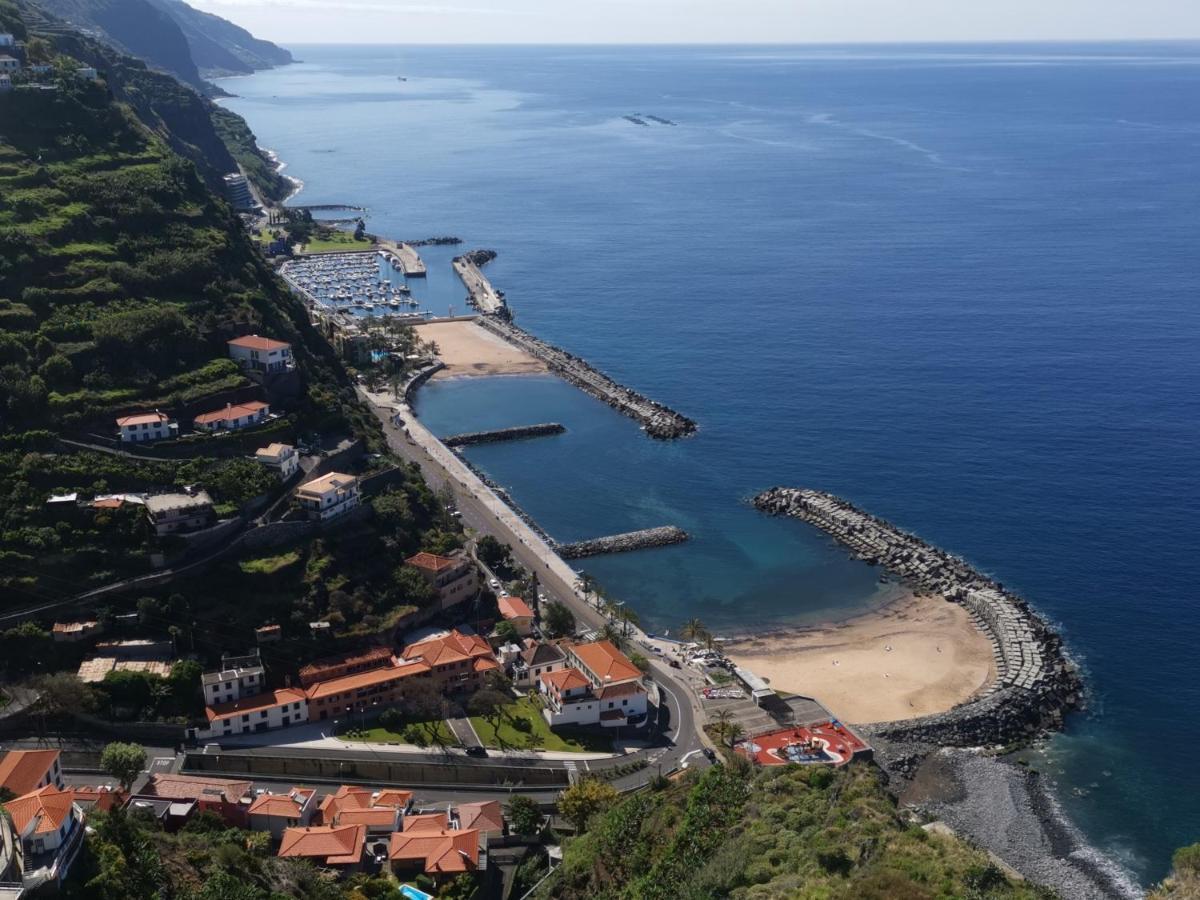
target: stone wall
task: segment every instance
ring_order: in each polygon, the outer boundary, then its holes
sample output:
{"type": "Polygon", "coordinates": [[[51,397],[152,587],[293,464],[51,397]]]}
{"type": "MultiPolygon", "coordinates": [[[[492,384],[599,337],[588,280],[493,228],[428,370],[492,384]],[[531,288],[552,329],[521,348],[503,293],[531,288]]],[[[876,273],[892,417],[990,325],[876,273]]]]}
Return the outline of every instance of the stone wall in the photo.
{"type": "Polygon", "coordinates": [[[1068,658],[1059,636],[1020,598],[958,558],[830,494],[806,489],[774,488],[755,497],[754,505],[767,513],[797,517],[829,533],[859,559],[888,568],[916,590],[940,595],[963,606],[992,644],[997,678],[981,695],[944,713],[906,721],[875,723],[861,727],[869,736],[891,742],[963,746],[1013,743],[1060,726],[1064,713],[1081,702],[1082,686],[1075,664],[1068,658]]]}

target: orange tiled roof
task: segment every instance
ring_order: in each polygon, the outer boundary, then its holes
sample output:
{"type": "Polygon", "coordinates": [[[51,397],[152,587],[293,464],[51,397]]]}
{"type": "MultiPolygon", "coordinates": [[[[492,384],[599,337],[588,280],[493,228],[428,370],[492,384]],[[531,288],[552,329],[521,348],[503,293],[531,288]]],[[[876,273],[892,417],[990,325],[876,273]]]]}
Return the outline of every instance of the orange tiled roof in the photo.
{"type": "Polygon", "coordinates": [[[259,401],[250,401],[250,402],[234,405],[227,405],[225,408],[196,416],[193,421],[196,424],[206,424],[238,418],[242,416],[254,414],[263,409],[268,408],[269,404],[259,401]]]}
{"type": "Polygon", "coordinates": [[[300,857],[323,860],[326,865],[338,865],[355,864],[361,861],[366,834],[366,825],[347,825],[343,826],[288,827],[284,832],[278,853],[279,857],[300,857]]]}
{"type": "Polygon", "coordinates": [[[403,649],[402,656],[406,659],[422,659],[431,667],[482,657],[494,659],[490,645],[482,638],[477,635],[466,635],[456,629],[445,635],[429,639],[409,645],[403,649]]]}
{"type": "Polygon", "coordinates": [[[252,781],[245,781],[166,773],[151,775],[148,783],[139,791],[140,795],[180,801],[191,800],[209,800],[235,804],[253,788],[252,781]]]}
{"type": "Polygon", "coordinates": [[[397,820],[398,810],[394,807],[381,806],[364,809],[353,809],[341,810],[334,816],[332,824],[339,825],[364,825],[368,827],[377,826],[393,828],[397,820]]]}
{"type": "Polygon", "coordinates": [[[610,699],[630,696],[645,691],[639,682],[628,681],[615,684],[606,685],[595,692],[598,699],[610,699]]]}
{"type": "Polygon", "coordinates": [[[401,664],[348,675],[326,681],[315,682],[306,689],[306,696],[310,701],[346,691],[356,690],[404,678],[429,672],[431,667],[421,661],[410,661],[401,664]]]}
{"type": "Polygon", "coordinates": [[[460,559],[445,557],[426,552],[420,552],[404,560],[406,564],[437,573],[453,567],[459,564],[460,559]]]}
{"type": "Polygon", "coordinates": [[[436,831],[408,831],[393,833],[389,847],[389,859],[407,862],[420,862],[426,874],[458,873],[476,870],[478,865],[479,847],[478,831],[473,830],[452,830],[440,829],[436,831]]]}
{"type": "Polygon", "coordinates": [[[437,831],[447,829],[449,825],[449,818],[446,812],[409,815],[405,817],[403,824],[403,831],[437,831]]]}
{"type": "Polygon", "coordinates": [[[74,791],[63,791],[52,785],[48,785],[5,803],[5,808],[12,818],[14,827],[19,834],[25,834],[32,824],[34,829],[29,833],[35,835],[51,833],[59,829],[71,815],[74,799],[74,791]]]}
{"type": "Polygon", "coordinates": [[[459,804],[458,809],[460,828],[465,829],[475,829],[487,832],[498,831],[503,831],[504,825],[502,808],[500,802],[496,800],[477,802],[459,804]]]}
{"type": "Polygon", "coordinates": [[[206,707],[207,718],[211,722],[234,717],[306,700],[305,692],[295,688],[285,688],[206,707]]]}
{"type": "Polygon", "coordinates": [[[578,668],[566,668],[559,670],[540,674],[540,680],[561,692],[581,688],[590,688],[591,683],[583,673],[578,668]]]}
{"type": "Polygon", "coordinates": [[[73,792],[75,801],[84,806],[85,810],[92,809],[100,811],[107,811],[123,803],[127,796],[120,789],[114,790],[102,787],[86,786],[74,786],[69,788],[73,792]]]}
{"type": "Polygon", "coordinates": [[[533,611],[523,599],[511,596],[507,596],[499,598],[498,603],[499,611],[504,618],[509,619],[522,617],[529,618],[533,618],[533,611]]]}
{"type": "Polygon", "coordinates": [[[290,343],[256,335],[247,335],[227,341],[228,345],[241,347],[246,349],[264,351],[276,350],[290,347],[290,343]]]}
{"type": "Polygon", "coordinates": [[[379,807],[392,807],[402,809],[406,808],[411,801],[413,796],[413,792],[404,790],[392,789],[385,789],[380,791],[373,801],[373,805],[379,807]]]}
{"type": "Polygon", "coordinates": [[[122,507],[125,501],[122,498],[116,497],[94,500],[91,504],[92,509],[118,509],[122,507]]]}
{"type": "Polygon", "coordinates": [[[315,790],[304,788],[294,788],[285,795],[265,794],[258,796],[248,809],[248,814],[295,818],[299,818],[303,807],[314,794],[315,790]]]}
{"type": "Polygon", "coordinates": [[[134,426],[144,424],[160,424],[169,421],[168,415],[157,411],[150,413],[141,413],[117,418],[116,422],[119,427],[134,426]]]}
{"type": "Polygon", "coordinates": [[[14,750],[6,754],[0,762],[0,786],[8,789],[16,796],[27,794],[37,788],[40,781],[53,766],[60,754],[57,750],[14,750]]]}
{"type": "Polygon", "coordinates": [[[601,683],[608,683],[639,678],[642,674],[625,655],[609,641],[603,640],[590,643],[572,645],[571,650],[584,664],[601,683]]]}

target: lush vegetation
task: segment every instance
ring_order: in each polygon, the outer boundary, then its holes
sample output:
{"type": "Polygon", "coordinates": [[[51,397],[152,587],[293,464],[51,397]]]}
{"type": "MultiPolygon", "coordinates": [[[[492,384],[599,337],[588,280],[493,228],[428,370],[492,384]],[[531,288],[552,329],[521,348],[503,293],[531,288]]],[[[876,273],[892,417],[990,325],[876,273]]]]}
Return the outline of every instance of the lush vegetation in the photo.
{"type": "Polygon", "coordinates": [[[1177,850],[1173,857],[1173,869],[1169,877],[1148,895],[1149,900],[1192,900],[1200,896],[1200,842],[1177,850]]]}
{"type": "Polygon", "coordinates": [[[371,248],[372,243],[365,238],[357,237],[352,233],[335,229],[323,229],[319,235],[315,236],[304,245],[304,253],[318,253],[341,252],[367,250],[371,248]]]}
{"type": "Polygon", "coordinates": [[[254,135],[243,118],[222,107],[212,106],[212,120],[217,133],[234,159],[262,196],[265,201],[283,202],[290,194],[293,186],[278,170],[276,163],[259,148],[254,135]]]}
{"type": "Polygon", "coordinates": [[[483,746],[501,749],[528,749],[573,752],[612,752],[611,738],[589,732],[564,730],[551,731],[541,711],[540,702],[524,697],[516,701],[502,705],[492,717],[473,715],[470,720],[483,746]]]}
{"type": "Polygon", "coordinates": [[[716,766],[661,791],[636,794],[624,799],[596,797],[575,816],[586,832],[568,843],[563,864],[537,896],[564,898],[742,898],[801,897],[870,900],[929,900],[936,898],[1028,898],[1049,896],[1035,887],[1010,882],[982,853],[957,840],[936,835],[904,823],[880,783],[877,769],[859,764],[843,769],[793,767],[758,772],[745,765],[716,766]]]}

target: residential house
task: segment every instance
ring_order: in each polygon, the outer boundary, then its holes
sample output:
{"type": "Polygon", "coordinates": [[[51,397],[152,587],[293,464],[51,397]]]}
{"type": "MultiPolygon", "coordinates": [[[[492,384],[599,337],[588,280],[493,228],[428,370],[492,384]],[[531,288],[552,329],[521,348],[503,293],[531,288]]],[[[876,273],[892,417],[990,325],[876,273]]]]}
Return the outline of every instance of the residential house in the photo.
{"type": "Polygon", "coordinates": [[[542,674],[560,670],[567,666],[565,653],[554,643],[536,643],[521,652],[519,660],[514,666],[514,682],[521,686],[536,687],[542,674]]]}
{"type": "Polygon", "coordinates": [[[14,35],[11,33],[0,33],[0,48],[10,48],[15,47],[16,43],[14,35]]]}
{"type": "Polygon", "coordinates": [[[193,494],[183,493],[167,493],[149,496],[145,500],[145,505],[148,515],[157,535],[163,536],[175,533],[193,531],[207,526],[215,520],[212,499],[206,491],[199,491],[193,494]]]}
{"type": "Polygon", "coordinates": [[[337,791],[324,797],[319,805],[318,818],[321,824],[329,825],[344,824],[368,824],[369,830],[373,830],[369,821],[353,821],[359,813],[374,810],[388,811],[395,814],[397,823],[409,808],[413,797],[412,792],[396,789],[373,790],[366,788],[342,785],[337,791]]]}
{"type": "Polygon", "coordinates": [[[16,796],[26,795],[47,786],[54,786],[60,789],[64,789],[59,750],[11,750],[0,759],[0,788],[6,789],[16,796]]]}
{"type": "Polygon", "coordinates": [[[290,343],[256,335],[247,335],[228,341],[229,356],[247,370],[263,374],[274,374],[283,372],[295,366],[290,343]]]}
{"type": "Polygon", "coordinates": [[[75,804],[87,815],[94,811],[106,812],[116,807],[123,805],[127,798],[121,790],[106,786],[73,786],[69,788],[74,794],[75,804]]]}
{"type": "Polygon", "coordinates": [[[307,827],[316,811],[315,790],[308,788],[294,787],[286,794],[275,794],[267,793],[259,795],[248,808],[249,826],[251,830],[269,832],[274,840],[281,840],[285,831],[290,828],[307,827]]]}
{"type": "Polygon", "coordinates": [[[267,447],[258,449],[255,454],[255,459],[268,468],[277,472],[281,481],[288,481],[300,468],[299,456],[293,446],[281,443],[271,443],[267,447]]]}
{"type": "Polygon", "coordinates": [[[356,870],[361,866],[366,838],[366,825],[347,825],[343,826],[316,826],[289,828],[284,831],[277,856],[287,858],[305,858],[320,867],[331,868],[347,872],[356,870]]]}
{"type": "Polygon", "coordinates": [[[99,75],[97,70],[93,67],[78,67],[75,71],[76,77],[82,80],[93,81],[98,80],[99,75]]]}
{"type": "Polygon", "coordinates": [[[201,677],[202,691],[206,706],[212,706],[263,693],[266,681],[264,667],[257,662],[257,657],[252,657],[253,664],[242,667],[235,667],[213,672],[203,673],[201,677]]]}
{"type": "Polygon", "coordinates": [[[444,692],[459,692],[475,690],[482,686],[484,677],[489,673],[503,671],[487,641],[475,634],[470,634],[454,629],[447,633],[427,638],[407,646],[401,651],[401,657],[409,662],[420,661],[427,666],[436,685],[444,692]]]}
{"type": "Polygon", "coordinates": [[[122,443],[143,443],[171,438],[177,436],[177,425],[171,421],[168,415],[157,410],[153,412],[133,414],[116,419],[118,437],[122,443]]]}
{"type": "Polygon", "coordinates": [[[358,479],[354,476],[333,472],[303,484],[297,489],[296,497],[300,507],[306,511],[310,519],[325,521],[348,512],[358,506],[360,501],[360,491],[358,479]]]}
{"type": "Polygon", "coordinates": [[[539,689],[547,701],[542,713],[552,727],[563,725],[600,725],[606,727],[639,724],[645,720],[647,709],[647,695],[640,670],[608,640],[589,643],[564,645],[568,667],[540,676],[539,689]]]}
{"type": "Polygon", "coordinates": [[[456,551],[449,556],[441,556],[431,553],[421,552],[405,560],[407,564],[417,569],[431,586],[438,592],[439,608],[444,610],[461,602],[475,598],[479,585],[477,568],[471,559],[461,551],[456,551]]]}
{"type": "Polygon", "coordinates": [[[430,675],[430,666],[419,660],[410,662],[393,659],[388,666],[313,683],[305,692],[312,721],[328,720],[354,713],[365,713],[371,710],[380,710],[403,702],[412,679],[427,679],[430,675]]]}
{"type": "Polygon", "coordinates": [[[223,431],[235,431],[255,426],[265,421],[270,413],[269,404],[261,401],[250,401],[238,404],[227,403],[225,408],[202,414],[193,418],[193,426],[196,431],[212,433],[223,431]]]}
{"type": "Polygon", "coordinates": [[[0,55],[0,73],[9,74],[9,75],[20,72],[21,64],[19,60],[9,55],[0,55]]]}
{"type": "Polygon", "coordinates": [[[254,733],[309,722],[308,700],[304,691],[291,688],[284,688],[213,705],[206,706],[207,727],[189,729],[189,736],[196,740],[211,740],[243,734],[254,733]]]}
{"type": "Polygon", "coordinates": [[[301,668],[298,674],[301,685],[306,688],[320,681],[325,681],[356,673],[393,665],[393,653],[389,647],[379,646],[317,660],[301,668]]]}
{"type": "Polygon", "coordinates": [[[503,596],[498,599],[498,606],[501,617],[512,625],[520,637],[527,637],[532,635],[534,615],[533,611],[523,599],[512,596],[503,596]]]}
{"type": "Polygon", "coordinates": [[[245,828],[248,824],[248,810],[255,797],[252,781],[166,773],[151,774],[148,781],[138,794],[131,797],[128,806],[134,806],[138,800],[167,801],[184,806],[192,805],[195,811],[215,813],[231,826],[245,828]]]}
{"type": "Polygon", "coordinates": [[[28,72],[33,75],[39,77],[44,77],[53,74],[54,70],[53,66],[49,64],[35,64],[28,66],[28,72]]]}
{"type": "Polygon", "coordinates": [[[489,838],[499,838],[505,835],[506,828],[501,803],[497,800],[463,803],[458,805],[456,809],[458,827],[463,830],[474,830],[489,838]]]}
{"type": "Polygon", "coordinates": [[[392,835],[388,850],[388,856],[393,873],[400,877],[408,877],[423,874],[439,882],[449,880],[461,874],[478,871],[480,852],[480,833],[474,830],[428,829],[406,829],[392,835]]]}
{"type": "Polygon", "coordinates": [[[260,645],[265,644],[278,642],[282,640],[282,627],[276,623],[259,627],[255,629],[256,643],[260,645]]]}
{"type": "Polygon", "coordinates": [[[97,621],[81,621],[79,622],[56,622],[52,629],[52,638],[54,642],[63,643],[78,643],[99,634],[103,633],[103,626],[97,621]]]}
{"type": "Polygon", "coordinates": [[[67,876],[83,842],[83,812],[75,802],[73,791],[62,789],[54,785],[47,785],[6,802],[5,809],[12,822],[13,830],[22,847],[25,880],[31,882],[60,882],[67,876]]]}

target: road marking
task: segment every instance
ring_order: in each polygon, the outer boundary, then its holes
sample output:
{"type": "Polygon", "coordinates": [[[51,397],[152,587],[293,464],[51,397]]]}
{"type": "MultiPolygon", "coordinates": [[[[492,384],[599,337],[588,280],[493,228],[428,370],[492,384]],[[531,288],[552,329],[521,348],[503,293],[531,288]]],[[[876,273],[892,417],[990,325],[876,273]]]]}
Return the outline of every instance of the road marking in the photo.
{"type": "Polygon", "coordinates": [[[579,773],[575,762],[571,760],[567,760],[563,762],[567,773],[569,784],[575,784],[579,779],[579,773]]]}

